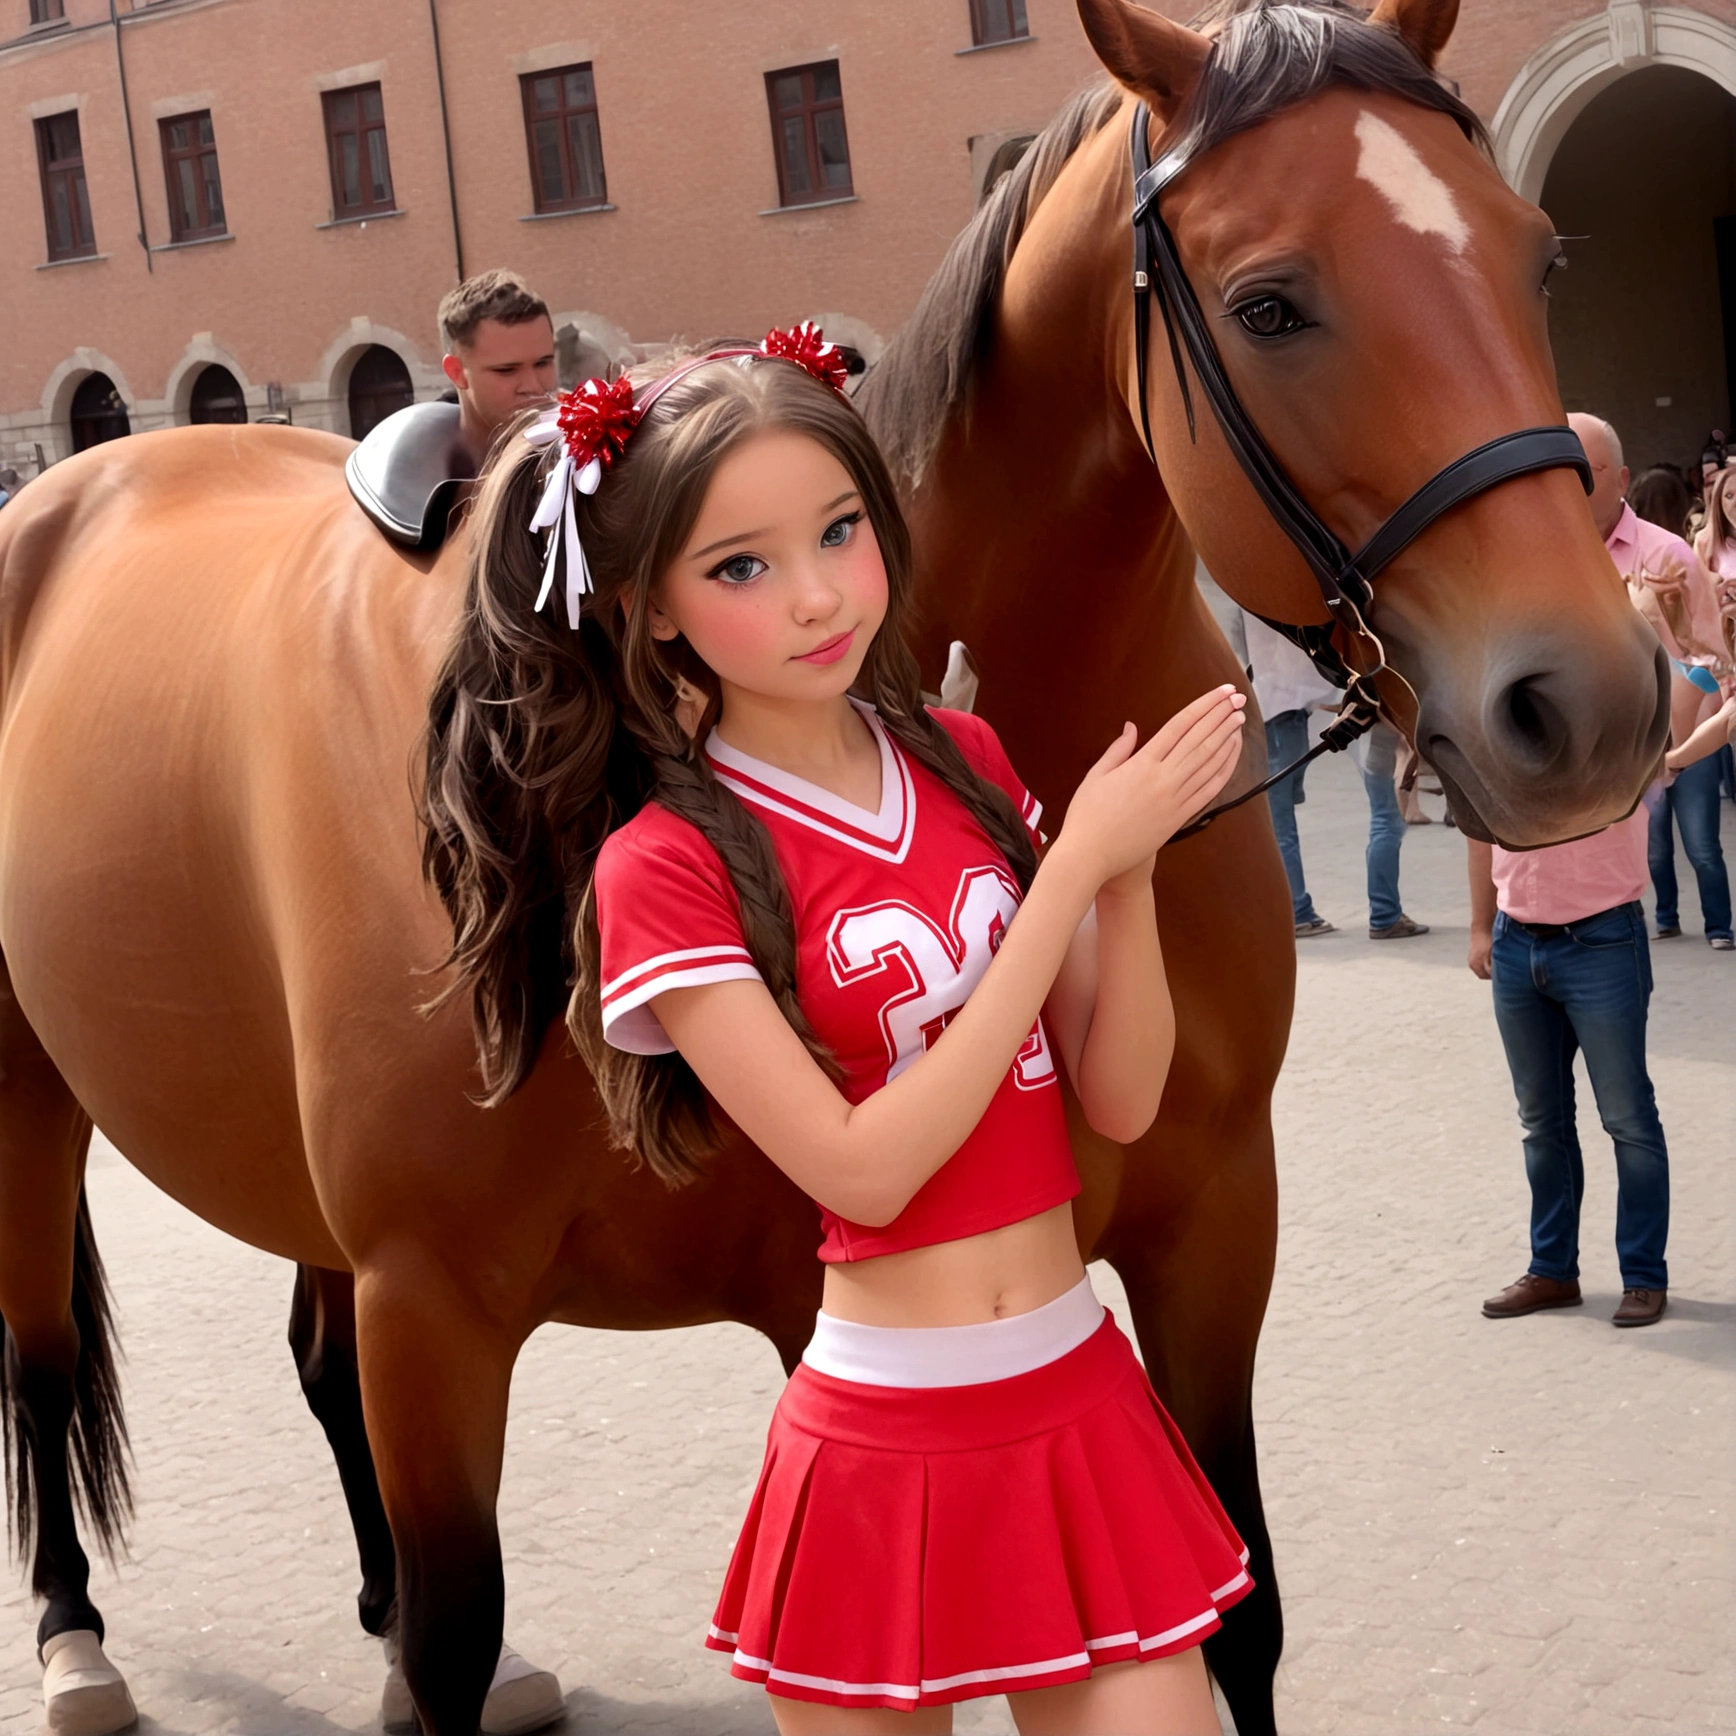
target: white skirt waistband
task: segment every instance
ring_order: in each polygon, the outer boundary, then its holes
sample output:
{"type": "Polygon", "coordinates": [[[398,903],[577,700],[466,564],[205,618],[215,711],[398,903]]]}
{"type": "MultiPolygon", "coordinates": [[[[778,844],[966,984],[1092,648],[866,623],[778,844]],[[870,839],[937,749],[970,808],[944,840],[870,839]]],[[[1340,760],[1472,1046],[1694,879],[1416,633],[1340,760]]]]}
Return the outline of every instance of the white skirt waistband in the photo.
{"type": "Polygon", "coordinates": [[[1042,1307],[1008,1318],[961,1326],[926,1328],[889,1328],[858,1324],[821,1313],[802,1361],[820,1373],[859,1384],[911,1389],[984,1384],[1011,1378],[1054,1362],[1082,1344],[1098,1329],[1105,1313],[1086,1276],[1071,1290],[1042,1307]]]}

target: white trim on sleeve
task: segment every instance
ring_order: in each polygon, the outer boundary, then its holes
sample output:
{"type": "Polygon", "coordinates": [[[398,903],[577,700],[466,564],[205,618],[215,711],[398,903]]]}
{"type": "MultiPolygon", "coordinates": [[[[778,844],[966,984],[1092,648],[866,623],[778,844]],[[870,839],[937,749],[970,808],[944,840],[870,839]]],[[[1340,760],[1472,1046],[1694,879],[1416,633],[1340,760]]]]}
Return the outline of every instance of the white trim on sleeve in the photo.
{"type": "MultiPolygon", "coordinates": [[[[713,961],[684,968],[667,969],[648,977],[642,975],[648,964],[615,980],[634,985],[603,999],[602,1018],[604,1039],[612,1046],[627,1053],[654,1055],[674,1052],[674,1047],[647,1003],[667,990],[739,980],[762,980],[744,948],[695,949],[693,956],[713,961]]],[[[660,961],[666,963],[690,955],[672,954],[660,961]]]]}

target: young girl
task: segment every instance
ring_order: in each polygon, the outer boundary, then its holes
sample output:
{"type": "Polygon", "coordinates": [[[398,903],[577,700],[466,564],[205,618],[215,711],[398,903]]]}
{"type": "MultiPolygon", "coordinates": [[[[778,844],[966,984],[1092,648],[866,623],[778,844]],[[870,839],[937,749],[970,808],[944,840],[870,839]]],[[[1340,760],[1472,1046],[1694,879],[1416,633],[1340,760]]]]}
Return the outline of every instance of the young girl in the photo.
{"type": "Polygon", "coordinates": [[[816,1202],[826,1283],[814,1337],[774,1416],[763,1470],[709,1634],[739,1677],[766,1683],[781,1732],[950,1731],[952,1702],[1006,1692],[1021,1731],[1164,1736],[1218,1731],[1199,1644],[1250,1586],[1244,1549],[1083,1272],[1069,1203],[1078,1191],[1056,1071],[1064,1066],[1091,1126],[1120,1142],[1140,1138],[1156,1116],[1175,1035],[1151,892],[1155,851],[1224,785],[1240,753],[1243,699],[1230,687],[1204,695],[1139,748],[1130,724],[1085,777],[1039,867],[1038,811],[985,723],[925,706],[905,640],[912,553],[888,471],[841,386],[836,352],[809,329],[688,361],[654,383],[589,383],[499,457],[480,490],[468,621],[436,694],[428,778],[429,864],[455,918],[455,960],[474,997],[485,1078],[498,1099],[535,1059],[538,994],[502,936],[537,932],[557,962],[562,911],[578,912],[569,1018],[619,1138],[670,1181],[691,1177],[709,1149],[708,1097],[816,1202]],[[532,606],[565,570],[567,622],[532,606]],[[551,529],[547,557],[525,524],[551,529]]]}

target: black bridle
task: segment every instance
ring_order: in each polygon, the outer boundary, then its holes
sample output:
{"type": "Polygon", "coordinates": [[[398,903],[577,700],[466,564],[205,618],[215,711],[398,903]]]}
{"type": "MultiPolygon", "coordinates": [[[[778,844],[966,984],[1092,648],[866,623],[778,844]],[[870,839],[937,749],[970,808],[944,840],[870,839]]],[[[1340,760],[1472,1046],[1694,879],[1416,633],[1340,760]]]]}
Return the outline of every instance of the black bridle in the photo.
{"type": "Polygon", "coordinates": [[[1159,205],[1160,196],[1194,159],[1186,149],[1173,150],[1154,164],[1150,161],[1148,106],[1137,104],[1132,127],[1135,341],[1141,431],[1148,453],[1156,463],[1147,399],[1150,303],[1156,295],[1191,432],[1198,438],[1187,366],[1189,362],[1230,449],[1265,506],[1313,572],[1332,622],[1322,625],[1267,623],[1306,652],[1325,678],[1347,691],[1346,707],[1318,747],[1262,784],[1208,813],[1174,836],[1184,837],[1283,780],[1323,752],[1342,750],[1387,714],[1375,678],[1388,672],[1384,649],[1365,619],[1373,601],[1373,579],[1441,516],[1509,480],[1557,467],[1577,470],[1588,495],[1594,483],[1580,439],[1566,426],[1534,427],[1496,438],[1448,465],[1413,493],[1358,550],[1352,552],[1309,506],[1244,408],[1227,373],[1159,205]],[[1357,671],[1342,656],[1333,640],[1336,626],[1362,647],[1371,666],[1357,671]]]}

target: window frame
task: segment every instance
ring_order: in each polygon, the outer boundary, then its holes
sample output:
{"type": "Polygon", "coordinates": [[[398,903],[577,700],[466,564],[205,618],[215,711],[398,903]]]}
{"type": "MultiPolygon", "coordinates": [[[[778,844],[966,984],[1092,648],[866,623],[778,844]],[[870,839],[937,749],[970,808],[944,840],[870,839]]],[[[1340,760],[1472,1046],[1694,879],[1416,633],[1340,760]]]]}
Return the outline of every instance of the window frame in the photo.
{"type": "Polygon", "coordinates": [[[399,209],[389,155],[389,133],[384,114],[383,85],[378,80],[321,92],[322,117],[331,187],[333,223],[394,213],[399,209]],[[340,155],[340,141],[347,136],[356,139],[359,203],[352,205],[343,204],[343,182],[340,155]],[[371,154],[366,143],[372,133],[378,133],[387,193],[383,201],[372,198],[371,154]],[[339,125],[335,108],[346,96],[356,99],[356,117],[353,125],[339,125]],[[380,95],[380,118],[376,123],[366,120],[363,101],[369,92],[380,95]]]}
{"type": "Polygon", "coordinates": [[[970,12],[974,47],[985,47],[1026,40],[1030,37],[1027,0],[970,0],[970,12]],[[989,13],[991,4],[1004,7],[1009,27],[1005,33],[992,34],[989,13]]]}
{"type": "Polygon", "coordinates": [[[37,28],[65,22],[64,0],[30,0],[28,11],[30,28],[37,28]]]}
{"type": "Polygon", "coordinates": [[[836,59],[777,69],[764,74],[781,208],[794,208],[855,198],[854,171],[849,145],[840,64],[836,59]],[[835,112],[838,116],[847,180],[842,186],[826,184],[817,133],[818,117],[835,112]],[[784,147],[784,122],[799,115],[802,119],[810,190],[793,192],[788,183],[784,147]],[[795,76],[801,77],[802,102],[794,108],[780,107],[777,94],[777,82],[795,76]],[[814,94],[814,75],[829,70],[837,76],[839,95],[835,98],[817,99],[814,94]]]}
{"type": "Polygon", "coordinates": [[[36,118],[34,125],[38,157],[48,258],[51,263],[98,256],[82,149],[82,129],[80,111],[75,108],[36,118]],[[65,249],[57,246],[54,218],[53,191],[57,179],[65,180],[74,236],[72,244],[65,249]],[[77,157],[53,158],[49,155],[52,125],[70,115],[78,140],[77,157]],[[88,229],[81,242],[79,235],[81,219],[88,229]]]}
{"type": "Polygon", "coordinates": [[[607,170],[601,141],[600,112],[593,61],[546,68],[520,75],[521,99],[534,210],[538,215],[596,209],[608,205],[607,170]],[[569,122],[575,117],[590,116],[600,183],[596,194],[580,193],[569,122]],[[555,201],[545,197],[535,133],[537,123],[557,122],[563,186],[569,191],[555,201]],[[561,104],[554,110],[537,110],[534,105],[535,86],[539,81],[552,78],[561,80],[561,104]],[[590,104],[566,105],[564,83],[569,75],[582,72],[590,78],[590,104]]]}
{"type": "Polygon", "coordinates": [[[171,244],[213,238],[229,234],[213,125],[209,109],[164,118],[159,121],[171,244]],[[195,213],[182,212],[177,183],[177,166],[184,161],[193,163],[193,188],[197,209],[195,213]],[[177,148],[171,144],[170,129],[176,125],[202,123],[211,131],[211,143],[200,142],[195,131],[195,143],[177,148]],[[212,181],[216,187],[219,211],[216,222],[210,218],[209,194],[212,181]],[[201,171],[205,158],[212,160],[212,175],[209,181],[201,171]],[[190,221],[196,214],[206,219],[202,224],[190,221]]]}

